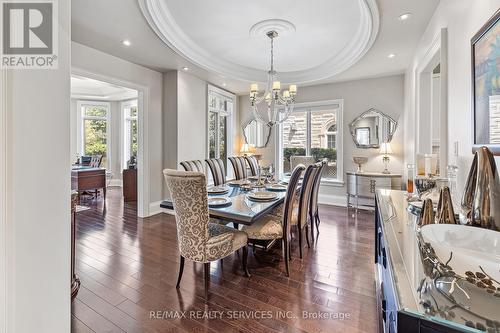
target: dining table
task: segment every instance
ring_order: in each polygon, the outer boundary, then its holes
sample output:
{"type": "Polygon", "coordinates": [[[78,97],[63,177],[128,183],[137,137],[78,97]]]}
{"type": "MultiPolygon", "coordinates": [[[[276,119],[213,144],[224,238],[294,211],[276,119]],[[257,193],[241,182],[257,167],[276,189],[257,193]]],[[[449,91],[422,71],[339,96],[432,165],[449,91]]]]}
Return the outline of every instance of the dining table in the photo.
{"type": "MultiPolygon", "coordinates": [[[[270,190],[265,184],[261,187],[254,187],[248,190],[238,186],[232,186],[229,182],[223,186],[227,188],[227,193],[220,193],[214,194],[208,193],[208,197],[220,197],[227,198],[230,203],[217,207],[209,206],[209,214],[211,218],[217,219],[244,225],[251,225],[260,218],[265,215],[284,202],[286,191],[282,191],[270,190]],[[260,191],[272,192],[276,194],[276,199],[268,201],[256,201],[249,198],[249,193],[260,191]]],[[[167,209],[173,209],[173,202],[166,200],[160,204],[160,207],[167,209]]]]}

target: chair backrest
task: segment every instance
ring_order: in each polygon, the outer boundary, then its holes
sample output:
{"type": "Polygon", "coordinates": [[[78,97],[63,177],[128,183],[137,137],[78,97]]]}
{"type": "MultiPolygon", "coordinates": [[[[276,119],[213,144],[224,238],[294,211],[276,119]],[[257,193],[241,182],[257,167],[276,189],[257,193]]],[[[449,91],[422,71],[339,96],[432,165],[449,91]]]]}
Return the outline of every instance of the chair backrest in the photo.
{"type": "Polygon", "coordinates": [[[296,165],[302,164],[303,165],[306,167],[315,163],[316,162],[314,157],[312,156],[299,156],[294,155],[290,156],[290,167],[292,170],[294,169],[296,165]]]}
{"type": "Polygon", "coordinates": [[[258,174],[259,166],[257,158],[254,156],[247,156],[249,155],[245,156],[246,161],[247,161],[250,168],[250,172],[251,176],[257,176],[258,174]]]}
{"type": "Polygon", "coordinates": [[[99,168],[101,166],[102,160],[103,155],[95,155],[91,157],[91,160],[89,166],[95,168],[99,168]]]}
{"type": "Polygon", "coordinates": [[[225,166],[222,160],[223,159],[219,159],[213,158],[211,159],[207,159],[205,160],[209,167],[213,178],[214,185],[216,186],[225,184],[226,182],[225,166]]]}
{"type": "Polygon", "coordinates": [[[178,244],[180,255],[193,261],[204,262],[206,258],[206,246],[209,236],[208,228],[209,216],[205,174],[198,172],[193,172],[164,169],[163,174],[172,198],[177,227],[178,244]]]}
{"type": "Polygon", "coordinates": [[[229,157],[229,159],[233,167],[235,179],[239,180],[240,179],[244,179],[248,177],[248,172],[247,170],[245,158],[241,156],[236,156],[234,157],[229,157]]]}
{"type": "Polygon", "coordinates": [[[318,198],[321,181],[322,174],[326,163],[320,161],[317,165],[319,166],[319,169],[316,174],[314,181],[311,197],[311,203],[310,210],[312,214],[316,214],[318,210],[318,198]]]}
{"type": "Polygon", "coordinates": [[[204,173],[205,171],[202,162],[199,160],[191,160],[189,161],[184,161],[180,162],[180,164],[184,169],[186,171],[192,171],[204,173]]]}
{"type": "Polygon", "coordinates": [[[307,220],[307,216],[311,201],[315,178],[320,168],[317,164],[313,164],[308,166],[305,172],[300,192],[299,200],[298,217],[298,224],[299,228],[303,227],[307,220]]]}
{"type": "Polygon", "coordinates": [[[290,238],[290,228],[292,220],[294,207],[295,207],[295,201],[297,200],[296,191],[301,175],[306,168],[302,165],[297,165],[292,172],[289,180],[285,198],[283,212],[283,237],[287,237],[288,241],[290,238]]]}

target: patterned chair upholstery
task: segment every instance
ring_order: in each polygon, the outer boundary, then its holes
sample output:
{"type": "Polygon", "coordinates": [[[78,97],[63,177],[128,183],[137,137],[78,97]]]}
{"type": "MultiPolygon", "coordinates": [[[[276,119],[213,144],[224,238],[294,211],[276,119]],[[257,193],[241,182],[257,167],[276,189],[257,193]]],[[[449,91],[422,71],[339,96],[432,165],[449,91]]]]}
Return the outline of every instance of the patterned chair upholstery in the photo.
{"type": "Polygon", "coordinates": [[[172,170],[163,170],[166,183],[172,196],[177,228],[177,234],[180,257],[180,265],[177,288],[179,288],[184,265],[184,260],[188,259],[197,262],[204,263],[205,277],[205,295],[208,300],[208,282],[210,266],[210,262],[222,259],[243,247],[243,267],[245,274],[249,276],[246,265],[247,251],[247,235],[243,232],[222,225],[210,223],[209,218],[208,199],[206,187],[206,178],[203,173],[172,170]]]}
{"type": "Polygon", "coordinates": [[[294,166],[301,164],[307,167],[310,165],[315,164],[315,158],[312,156],[297,156],[293,155],[291,156],[290,157],[290,167],[292,170],[296,167],[294,166]]]}
{"type": "Polygon", "coordinates": [[[295,190],[299,181],[301,175],[305,168],[302,166],[297,166],[293,171],[289,181],[289,185],[287,189],[284,205],[284,213],[282,217],[280,217],[269,214],[261,218],[251,225],[247,226],[243,226],[242,230],[247,234],[249,239],[254,240],[268,240],[281,239],[283,247],[283,254],[287,276],[289,276],[290,244],[290,222],[292,218],[294,203],[296,200],[295,190]]]}
{"type": "Polygon", "coordinates": [[[213,158],[211,159],[207,159],[205,160],[209,167],[211,172],[214,184],[216,186],[222,185],[226,183],[225,165],[222,159],[217,159],[213,158]]]}
{"type": "Polygon", "coordinates": [[[229,159],[233,167],[235,179],[240,180],[240,179],[244,179],[248,177],[248,172],[247,170],[245,158],[240,156],[235,156],[237,157],[229,157],[229,159]]]}
{"type": "Polygon", "coordinates": [[[259,166],[257,158],[254,156],[248,156],[248,154],[245,158],[250,168],[250,172],[251,176],[257,176],[258,174],[259,166]]]}
{"type": "Polygon", "coordinates": [[[205,171],[202,162],[199,160],[192,160],[190,161],[184,161],[180,162],[180,164],[184,169],[186,171],[192,171],[204,173],[205,171]]]}

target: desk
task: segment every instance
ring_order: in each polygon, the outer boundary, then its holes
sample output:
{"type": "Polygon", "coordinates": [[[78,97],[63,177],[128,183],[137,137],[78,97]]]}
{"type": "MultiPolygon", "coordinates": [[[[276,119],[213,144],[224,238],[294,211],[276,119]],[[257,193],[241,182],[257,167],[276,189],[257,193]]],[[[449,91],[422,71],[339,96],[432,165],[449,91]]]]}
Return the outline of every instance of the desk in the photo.
{"type": "Polygon", "coordinates": [[[106,169],[102,168],[96,168],[80,166],[72,167],[71,176],[71,189],[78,192],[86,191],[95,190],[102,188],[103,190],[103,196],[106,200],[106,169]]]}

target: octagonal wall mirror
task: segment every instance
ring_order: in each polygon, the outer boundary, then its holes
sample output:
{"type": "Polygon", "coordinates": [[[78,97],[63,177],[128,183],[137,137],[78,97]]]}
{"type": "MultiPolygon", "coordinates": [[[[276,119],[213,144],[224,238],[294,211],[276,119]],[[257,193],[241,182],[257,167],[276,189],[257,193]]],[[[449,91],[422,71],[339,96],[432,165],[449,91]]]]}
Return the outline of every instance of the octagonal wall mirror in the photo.
{"type": "Polygon", "coordinates": [[[397,122],[391,117],[376,109],[372,108],[363,113],[352,121],[349,125],[350,132],[354,142],[358,148],[380,148],[381,143],[390,142],[397,127],[397,122]]]}
{"type": "Polygon", "coordinates": [[[252,145],[257,148],[261,148],[266,147],[269,141],[271,132],[271,127],[265,124],[263,124],[254,119],[251,119],[242,126],[244,138],[245,138],[245,143],[252,145]]]}

